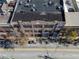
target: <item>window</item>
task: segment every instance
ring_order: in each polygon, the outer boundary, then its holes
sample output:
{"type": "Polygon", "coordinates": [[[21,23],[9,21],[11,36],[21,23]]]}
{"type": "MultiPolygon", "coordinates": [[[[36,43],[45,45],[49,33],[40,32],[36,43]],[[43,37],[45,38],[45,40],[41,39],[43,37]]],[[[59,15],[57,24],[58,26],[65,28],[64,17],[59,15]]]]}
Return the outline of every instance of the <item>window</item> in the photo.
{"type": "Polygon", "coordinates": [[[30,25],[24,25],[25,28],[32,28],[32,26],[30,25]]]}
{"type": "Polygon", "coordinates": [[[45,25],[45,28],[53,28],[53,25],[45,25]]]}
{"type": "Polygon", "coordinates": [[[42,25],[34,25],[35,28],[42,28],[42,25]]]}

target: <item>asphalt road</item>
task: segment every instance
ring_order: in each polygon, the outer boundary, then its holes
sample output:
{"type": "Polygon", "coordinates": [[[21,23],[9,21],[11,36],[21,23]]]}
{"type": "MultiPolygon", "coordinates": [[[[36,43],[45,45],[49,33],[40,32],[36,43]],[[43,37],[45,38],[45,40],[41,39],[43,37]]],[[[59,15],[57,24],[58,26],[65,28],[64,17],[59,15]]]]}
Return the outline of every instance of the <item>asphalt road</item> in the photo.
{"type": "Polygon", "coordinates": [[[52,58],[59,59],[79,59],[79,50],[77,49],[59,49],[57,50],[53,49],[49,49],[48,47],[48,50],[46,49],[39,49],[39,48],[35,50],[36,49],[32,49],[28,48],[27,49],[23,49],[9,50],[1,51],[1,48],[0,51],[0,57],[4,56],[7,57],[12,57],[16,59],[44,59],[37,56],[42,56],[47,55],[47,51],[48,51],[49,57],[50,55],[52,58]]]}

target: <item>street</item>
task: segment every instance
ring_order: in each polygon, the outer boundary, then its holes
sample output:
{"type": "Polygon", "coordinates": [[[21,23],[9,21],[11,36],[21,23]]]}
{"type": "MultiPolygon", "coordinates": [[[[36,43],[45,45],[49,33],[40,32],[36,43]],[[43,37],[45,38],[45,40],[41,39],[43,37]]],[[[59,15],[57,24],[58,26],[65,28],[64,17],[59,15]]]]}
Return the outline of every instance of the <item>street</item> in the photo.
{"type": "Polygon", "coordinates": [[[44,59],[38,56],[44,56],[44,55],[47,55],[47,51],[48,51],[48,54],[51,58],[55,58],[55,59],[79,59],[79,50],[78,49],[57,49],[56,51],[55,49],[48,49],[48,50],[45,49],[39,49],[38,47],[37,49],[34,48],[34,49],[26,48],[26,49],[4,50],[3,51],[0,49],[0,57],[4,56],[4,57],[8,57],[8,58],[15,58],[15,59],[44,59]],[[35,50],[34,49],[35,49],[35,50]],[[36,51],[35,51],[36,50],[36,51]]]}

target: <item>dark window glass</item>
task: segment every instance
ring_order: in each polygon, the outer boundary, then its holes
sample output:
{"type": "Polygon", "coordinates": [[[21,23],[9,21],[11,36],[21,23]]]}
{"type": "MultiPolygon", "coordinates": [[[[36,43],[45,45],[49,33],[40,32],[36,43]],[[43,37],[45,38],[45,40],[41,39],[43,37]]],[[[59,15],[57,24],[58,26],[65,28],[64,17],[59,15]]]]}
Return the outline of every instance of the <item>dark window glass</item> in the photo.
{"type": "Polygon", "coordinates": [[[30,25],[24,25],[25,28],[32,28],[32,26],[30,25]]]}
{"type": "Polygon", "coordinates": [[[34,25],[35,28],[42,28],[42,25],[34,25]]]}
{"type": "Polygon", "coordinates": [[[53,25],[45,25],[45,28],[53,28],[53,25]]]}

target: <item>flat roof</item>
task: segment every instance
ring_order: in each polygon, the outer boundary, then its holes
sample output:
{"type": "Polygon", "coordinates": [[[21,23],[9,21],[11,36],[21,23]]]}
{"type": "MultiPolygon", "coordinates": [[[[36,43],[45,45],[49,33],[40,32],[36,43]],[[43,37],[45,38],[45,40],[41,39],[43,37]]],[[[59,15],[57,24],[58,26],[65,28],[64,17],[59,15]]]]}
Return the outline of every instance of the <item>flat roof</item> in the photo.
{"type": "Polygon", "coordinates": [[[73,12],[79,12],[79,0],[63,0],[64,2],[64,6],[65,12],[70,12],[69,9],[70,8],[71,8],[75,11],[70,11],[73,12]]]}
{"type": "Polygon", "coordinates": [[[66,22],[65,26],[79,26],[79,12],[72,12],[68,13],[65,13],[66,22]]]}
{"type": "MultiPolygon", "coordinates": [[[[16,21],[20,20],[25,21],[39,20],[52,21],[56,20],[60,21],[64,20],[62,18],[62,11],[57,8],[63,8],[63,7],[60,3],[61,0],[32,0],[32,1],[28,3],[27,0],[19,0],[19,2],[16,7],[15,12],[15,13],[12,20],[13,22],[16,21]],[[48,1],[51,1],[52,3],[53,4],[49,6],[48,3],[48,1]],[[36,8],[35,9],[33,9],[37,11],[33,11],[32,8],[36,8]],[[27,6],[28,5],[30,6],[27,6]]],[[[62,1],[62,3],[63,3],[63,2],[62,1]]]]}
{"type": "Polygon", "coordinates": [[[79,0],[76,0],[78,8],[79,8],[79,0]]]}

